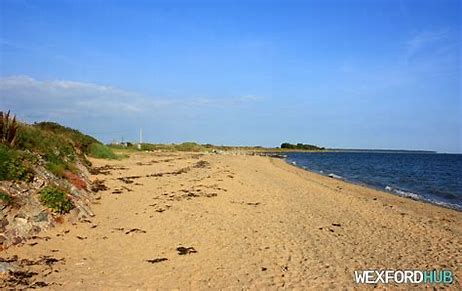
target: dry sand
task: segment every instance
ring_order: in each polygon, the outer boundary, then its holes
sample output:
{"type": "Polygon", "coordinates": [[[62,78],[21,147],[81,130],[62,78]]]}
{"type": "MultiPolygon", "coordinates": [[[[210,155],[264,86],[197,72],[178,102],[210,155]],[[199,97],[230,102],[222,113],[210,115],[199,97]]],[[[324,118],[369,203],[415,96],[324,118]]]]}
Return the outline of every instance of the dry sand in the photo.
{"type": "Polygon", "coordinates": [[[354,185],[301,170],[277,159],[250,156],[210,155],[187,153],[139,153],[121,161],[92,160],[95,166],[111,165],[117,168],[93,177],[104,180],[109,189],[100,193],[102,197],[92,206],[96,216],[89,221],[75,224],[62,224],[21,246],[12,247],[0,254],[4,258],[16,255],[21,259],[36,260],[44,256],[63,259],[48,265],[30,265],[30,270],[38,272],[34,280],[48,283],[48,288],[82,289],[138,289],[261,289],[292,288],[305,289],[355,287],[374,287],[354,284],[353,270],[376,269],[448,269],[456,272],[456,282],[446,288],[460,289],[462,255],[461,251],[462,213],[354,185]],[[180,255],[177,247],[183,247],[186,254],[180,255]],[[116,178],[140,176],[121,180],[116,178]]]}

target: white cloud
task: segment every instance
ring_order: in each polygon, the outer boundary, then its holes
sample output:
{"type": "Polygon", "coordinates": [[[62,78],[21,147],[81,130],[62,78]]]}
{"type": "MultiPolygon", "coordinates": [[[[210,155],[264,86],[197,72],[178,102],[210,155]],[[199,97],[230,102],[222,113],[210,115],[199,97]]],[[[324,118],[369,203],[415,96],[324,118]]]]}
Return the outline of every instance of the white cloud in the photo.
{"type": "Polygon", "coordinates": [[[102,115],[108,114],[112,111],[120,112],[138,112],[142,110],[141,103],[144,99],[141,95],[106,86],[89,83],[59,80],[55,81],[39,81],[27,76],[12,76],[0,79],[0,89],[1,107],[10,108],[22,114],[28,114],[30,111],[35,112],[43,112],[44,117],[63,114],[74,114],[91,115],[95,114],[102,115]]]}
{"type": "Polygon", "coordinates": [[[40,81],[28,76],[8,76],[0,79],[0,108],[4,110],[10,109],[24,118],[31,119],[61,119],[65,116],[73,115],[81,118],[99,116],[119,116],[123,114],[127,117],[131,115],[138,115],[158,110],[174,112],[176,109],[188,107],[193,109],[199,107],[211,108],[235,106],[250,102],[256,102],[262,99],[251,95],[227,99],[219,98],[208,98],[204,97],[183,99],[158,98],[120,89],[114,87],[103,85],[65,80],[40,81]]]}

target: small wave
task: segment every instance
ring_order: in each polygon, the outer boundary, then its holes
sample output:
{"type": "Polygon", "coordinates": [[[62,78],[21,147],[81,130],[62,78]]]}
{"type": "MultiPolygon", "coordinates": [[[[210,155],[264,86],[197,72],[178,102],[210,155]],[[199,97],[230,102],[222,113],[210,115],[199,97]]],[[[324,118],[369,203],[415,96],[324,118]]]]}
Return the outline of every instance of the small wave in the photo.
{"type": "Polygon", "coordinates": [[[405,191],[398,189],[392,187],[387,185],[385,188],[386,191],[392,192],[400,196],[407,197],[416,200],[424,200],[422,196],[418,194],[411,192],[405,191]]]}
{"type": "Polygon", "coordinates": [[[329,172],[328,177],[338,179],[343,179],[343,177],[332,173],[330,173],[329,172]]]}
{"type": "Polygon", "coordinates": [[[460,211],[462,210],[462,206],[457,204],[450,203],[424,197],[418,194],[394,188],[390,186],[386,186],[384,190],[391,192],[400,196],[410,198],[410,199],[422,201],[441,206],[448,208],[455,209],[460,211]]]}
{"type": "Polygon", "coordinates": [[[395,189],[394,192],[399,195],[402,196],[410,198],[417,200],[423,200],[421,195],[415,193],[403,191],[398,189],[395,189]]]}
{"type": "Polygon", "coordinates": [[[431,200],[430,202],[433,204],[439,205],[444,207],[454,209],[460,211],[462,211],[462,206],[457,204],[449,203],[441,201],[431,200]]]}

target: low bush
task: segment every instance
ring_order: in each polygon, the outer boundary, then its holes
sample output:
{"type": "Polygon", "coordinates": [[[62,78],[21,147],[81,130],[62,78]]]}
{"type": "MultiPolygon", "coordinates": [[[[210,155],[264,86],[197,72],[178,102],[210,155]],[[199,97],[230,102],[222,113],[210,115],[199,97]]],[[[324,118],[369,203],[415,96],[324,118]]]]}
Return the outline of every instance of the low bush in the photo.
{"type": "Polygon", "coordinates": [[[6,204],[10,204],[12,201],[13,200],[11,196],[5,193],[1,192],[0,193],[0,201],[6,204]]]}
{"type": "Polygon", "coordinates": [[[65,192],[57,188],[51,186],[47,186],[40,191],[40,202],[45,206],[60,214],[68,213],[71,209],[75,208],[73,204],[67,196],[65,192]]]}

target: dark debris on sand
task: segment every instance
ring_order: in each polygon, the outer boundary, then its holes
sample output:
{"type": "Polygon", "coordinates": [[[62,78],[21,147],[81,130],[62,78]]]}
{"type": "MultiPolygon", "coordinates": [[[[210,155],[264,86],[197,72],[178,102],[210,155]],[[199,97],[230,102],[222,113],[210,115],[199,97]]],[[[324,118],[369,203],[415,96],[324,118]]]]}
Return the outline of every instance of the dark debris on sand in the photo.
{"type": "Polygon", "coordinates": [[[179,255],[185,255],[193,253],[197,253],[197,252],[194,247],[177,247],[176,249],[179,255]]]}
{"type": "Polygon", "coordinates": [[[131,184],[134,183],[134,180],[137,179],[141,178],[141,176],[125,176],[127,177],[122,177],[116,178],[119,180],[127,184],[131,184]]]}
{"type": "Polygon", "coordinates": [[[197,162],[191,167],[196,168],[205,168],[210,166],[210,163],[206,161],[202,160],[201,160],[197,162]]]}
{"type": "Polygon", "coordinates": [[[146,262],[151,263],[151,264],[163,262],[163,261],[167,261],[169,259],[165,258],[158,258],[154,259],[146,260],[146,262]]]}
{"type": "Polygon", "coordinates": [[[125,232],[125,234],[136,233],[146,233],[146,231],[141,229],[136,228],[132,228],[134,229],[131,229],[125,232]]]}
{"type": "Polygon", "coordinates": [[[97,175],[100,174],[105,175],[109,175],[112,169],[113,170],[125,170],[129,169],[125,167],[120,167],[108,165],[104,165],[106,166],[98,167],[94,167],[90,168],[89,172],[93,175],[97,175]]]}
{"type": "Polygon", "coordinates": [[[12,268],[0,282],[0,288],[5,289],[17,289],[38,288],[42,288],[56,283],[50,283],[42,281],[35,281],[35,277],[40,274],[45,276],[53,271],[53,265],[59,262],[64,262],[64,259],[59,259],[49,256],[41,256],[38,260],[20,259],[16,255],[10,258],[0,258],[0,262],[9,264],[12,268]]]}
{"type": "Polygon", "coordinates": [[[93,181],[91,188],[92,191],[96,193],[97,192],[101,191],[105,191],[109,189],[108,188],[104,183],[104,180],[95,179],[97,180],[93,181]]]}

